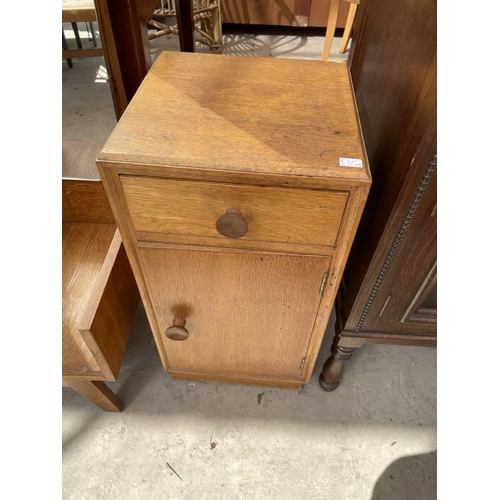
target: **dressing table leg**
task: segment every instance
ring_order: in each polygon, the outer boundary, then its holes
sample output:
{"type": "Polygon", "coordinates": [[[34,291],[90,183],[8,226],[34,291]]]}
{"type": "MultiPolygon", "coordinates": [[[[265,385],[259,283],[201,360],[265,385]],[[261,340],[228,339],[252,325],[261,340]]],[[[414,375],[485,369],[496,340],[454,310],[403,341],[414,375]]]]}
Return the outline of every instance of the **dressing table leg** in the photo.
{"type": "Polygon", "coordinates": [[[100,381],[78,380],[72,380],[67,382],[71,388],[90,401],[105,411],[118,412],[122,411],[123,407],[123,403],[111,390],[104,382],[100,381]]]}

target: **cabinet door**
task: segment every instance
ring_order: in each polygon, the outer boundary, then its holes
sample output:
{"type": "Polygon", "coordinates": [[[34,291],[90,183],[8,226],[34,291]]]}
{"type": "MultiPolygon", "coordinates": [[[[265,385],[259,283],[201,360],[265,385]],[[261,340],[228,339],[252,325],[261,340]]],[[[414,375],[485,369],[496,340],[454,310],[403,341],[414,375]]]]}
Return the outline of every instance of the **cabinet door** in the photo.
{"type": "MultiPolygon", "coordinates": [[[[437,223],[436,208],[421,227],[420,232],[411,249],[407,250],[404,255],[404,262],[395,267],[393,282],[391,287],[387,294],[381,294],[381,299],[386,296],[383,307],[374,323],[374,328],[378,331],[386,330],[419,335],[427,335],[436,331],[437,321],[437,223]]],[[[392,276],[388,276],[388,285],[392,276]]]]}
{"type": "Polygon", "coordinates": [[[243,375],[300,379],[303,359],[306,355],[321,297],[319,292],[323,274],[328,270],[331,257],[230,251],[142,247],[139,251],[141,263],[159,326],[161,339],[164,343],[171,371],[214,374],[243,375]],[[189,337],[183,341],[171,341],[163,333],[173,324],[174,316],[185,319],[189,337]]]}
{"type": "Polygon", "coordinates": [[[421,215],[431,212],[421,224],[418,220],[410,226],[405,239],[400,247],[400,254],[396,258],[379,289],[379,295],[373,302],[372,310],[366,317],[364,328],[368,331],[417,335],[436,335],[437,317],[437,207],[435,203],[435,190],[436,181],[434,177],[430,187],[429,199],[425,200],[421,215]]]}
{"type": "Polygon", "coordinates": [[[437,323],[437,263],[436,261],[423,280],[405,312],[401,321],[404,322],[414,322],[431,324],[436,325],[437,323]]]}

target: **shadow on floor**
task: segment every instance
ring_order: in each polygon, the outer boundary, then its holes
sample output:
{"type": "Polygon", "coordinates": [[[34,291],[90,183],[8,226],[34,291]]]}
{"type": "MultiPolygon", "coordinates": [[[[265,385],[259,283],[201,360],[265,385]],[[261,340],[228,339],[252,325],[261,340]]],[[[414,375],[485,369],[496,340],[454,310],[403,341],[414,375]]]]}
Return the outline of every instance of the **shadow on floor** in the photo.
{"type": "MultiPolygon", "coordinates": [[[[314,44],[311,40],[303,36],[289,36],[287,37],[278,35],[270,36],[261,36],[254,34],[225,34],[223,38],[223,55],[274,57],[272,56],[284,57],[292,55],[298,58],[315,59],[319,59],[319,54],[320,48],[314,44]],[[308,43],[314,47],[307,50],[308,43]]],[[[153,62],[162,51],[179,51],[179,45],[178,38],[173,34],[150,41],[153,62]]],[[[195,52],[212,54],[212,52],[209,47],[197,42],[195,52]]]]}
{"type": "Polygon", "coordinates": [[[378,479],[373,490],[371,500],[435,500],[437,497],[437,450],[427,454],[407,456],[398,459],[390,464],[378,479]]]}
{"type": "MultiPolygon", "coordinates": [[[[338,389],[332,394],[323,392],[319,387],[318,378],[324,361],[328,356],[334,332],[332,316],[326,332],[311,381],[299,391],[295,390],[213,383],[193,382],[172,379],[170,375],[164,372],[142,304],[140,303],[118,381],[108,385],[125,404],[125,414],[129,415],[138,413],[176,418],[180,416],[197,415],[206,419],[243,420],[250,418],[264,420],[277,418],[309,426],[313,425],[358,426],[363,427],[376,425],[433,428],[435,424],[435,376],[431,359],[415,347],[387,357],[378,346],[361,348],[347,365],[344,378],[338,389]],[[426,368],[426,376],[417,371],[419,366],[426,368]]],[[[102,411],[80,396],[71,397],[71,389],[63,388],[63,408],[73,411],[87,409],[93,413],[102,411]]]]}

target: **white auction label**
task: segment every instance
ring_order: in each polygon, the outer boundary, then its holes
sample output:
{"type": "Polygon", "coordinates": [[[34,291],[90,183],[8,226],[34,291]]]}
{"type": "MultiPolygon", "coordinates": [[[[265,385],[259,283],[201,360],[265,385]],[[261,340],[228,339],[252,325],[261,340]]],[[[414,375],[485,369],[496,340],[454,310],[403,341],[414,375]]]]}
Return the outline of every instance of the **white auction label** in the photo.
{"type": "Polygon", "coordinates": [[[362,168],[362,160],[360,159],[346,158],[339,158],[339,162],[340,166],[347,167],[351,167],[362,168]]]}

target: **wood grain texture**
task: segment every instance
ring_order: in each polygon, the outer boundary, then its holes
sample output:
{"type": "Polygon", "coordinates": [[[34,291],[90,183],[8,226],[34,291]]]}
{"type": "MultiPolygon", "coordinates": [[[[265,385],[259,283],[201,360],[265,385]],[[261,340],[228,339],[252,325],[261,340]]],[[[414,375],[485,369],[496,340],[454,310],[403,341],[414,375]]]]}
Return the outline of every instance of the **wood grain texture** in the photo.
{"type": "Polygon", "coordinates": [[[97,21],[93,0],[62,0],[62,23],[97,21]]]}
{"type": "Polygon", "coordinates": [[[135,233],[138,241],[137,246],[151,246],[156,243],[165,244],[175,243],[179,248],[188,246],[195,247],[207,247],[225,249],[231,248],[236,250],[267,251],[282,253],[292,253],[306,255],[312,255],[331,256],[335,250],[332,246],[318,245],[307,245],[288,243],[279,243],[264,241],[233,240],[218,238],[178,235],[171,235],[163,233],[139,232],[135,233]]]}
{"type": "Polygon", "coordinates": [[[333,308],[335,303],[335,298],[340,285],[341,280],[352,243],[355,236],[358,225],[361,218],[370,187],[369,183],[365,186],[353,188],[350,194],[347,205],[342,226],[339,235],[339,242],[334,251],[330,266],[328,279],[324,293],[318,312],[303,372],[304,380],[308,383],[312,374],[326,328],[333,308]]]}
{"type": "Polygon", "coordinates": [[[157,0],[94,0],[99,26],[101,39],[106,61],[116,115],[118,119],[120,118],[146,75],[151,65],[151,57],[146,22],[153,10],[158,4],[157,0]]]}
{"type": "Polygon", "coordinates": [[[171,369],[176,371],[226,374],[289,378],[299,380],[301,375],[301,360],[305,357],[320,300],[319,289],[323,274],[329,267],[330,258],[257,253],[221,252],[148,248],[140,248],[139,253],[145,277],[153,302],[159,328],[154,337],[165,344],[171,369]],[[186,341],[176,342],[166,339],[163,333],[172,323],[174,317],[184,317],[190,336],[186,341]]]}
{"type": "Polygon", "coordinates": [[[393,332],[389,333],[364,330],[360,332],[351,331],[346,329],[343,322],[342,305],[344,296],[346,292],[344,280],[335,299],[336,320],[335,323],[335,337],[334,342],[338,342],[339,346],[357,348],[362,346],[367,343],[391,344],[417,346],[436,347],[437,343],[437,338],[435,334],[425,335],[419,335],[393,332]]]}
{"type": "MultiPolygon", "coordinates": [[[[154,334],[159,331],[157,319],[155,315],[151,299],[140,263],[137,245],[137,241],[135,237],[131,220],[125,201],[124,195],[120,179],[117,169],[113,167],[104,168],[98,163],[99,170],[107,196],[111,203],[111,207],[125,247],[133,272],[148,319],[151,328],[154,334]]],[[[163,367],[167,369],[169,365],[168,358],[163,343],[157,338],[156,344],[163,367]]]]}
{"type": "Polygon", "coordinates": [[[357,333],[344,330],[340,339],[339,342],[342,346],[346,346],[359,347],[364,344],[368,343],[394,345],[394,344],[411,346],[432,347],[437,347],[437,337],[433,335],[428,335],[398,334],[379,332],[373,332],[365,331],[357,333]]]}
{"type": "Polygon", "coordinates": [[[115,224],[114,217],[101,181],[97,180],[90,181],[84,180],[62,179],[62,218],[63,222],[76,222],[100,224],[115,224]]]}
{"type": "Polygon", "coordinates": [[[113,102],[117,119],[121,117],[128,104],[128,100],[123,79],[122,74],[115,36],[115,30],[119,32],[119,28],[116,22],[110,18],[110,15],[107,0],[94,0],[100,33],[101,42],[102,44],[113,102]]]}
{"type": "Polygon", "coordinates": [[[116,229],[113,225],[95,224],[63,223],[62,228],[62,369],[63,375],[85,374],[86,372],[101,373],[100,368],[92,354],[81,336],[79,329],[83,312],[97,282],[101,268],[104,262],[116,229]]]}
{"type": "Polygon", "coordinates": [[[342,340],[348,337],[369,341],[410,345],[436,345],[436,321],[406,321],[409,309],[416,305],[416,298],[435,262],[436,240],[431,218],[435,216],[436,196],[436,178],[425,178],[425,194],[414,207],[411,202],[420,188],[425,173],[437,148],[436,121],[436,32],[436,2],[431,0],[388,0],[384,3],[364,0],[357,13],[349,60],[362,124],[374,179],[374,183],[345,272],[347,288],[341,312],[345,326],[342,332],[342,340]],[[405,224],[404,239],[396,239],[409,213],[411,224],[405,224]]]}
{"type": "MultiPolygon", "coordinates": [[[[144,241],[137,241],[137,248],[158,248],[156,249],[166,248],[182,250],[207,250],[213,252],[226,252],[230,249],[232,252],[249,253],[269,253],[287,255],[292,255],[295,253],[302,256],[309,257],[307,256],[315,257],[319,256],[326,257],[331,257],[332,253],[321,254],[312,252],[308,253],[304,251],[289,252],[290,245],[284,245],[283,249],[275,248],[271,245],[271,249],[267,248],[270,244],[267,242],[262,243],[260,248],[254,249],[225,247],[221,245],[216,246],[208,245],[198,245],[193,243],[185,244],[166,242],[144,241]]],[[[303,246],[309,249],[318,247],[312,246],[303,246]]]]}
{"type": "MultiPolygon", "coordinates": [[[[407,249],[404,253],[405,261],[404,265],[394,273],[393,279],[389,279],[384,285],[385,289],[390,289],[392,294],[398,299],[390,302],[382,315],[380,314],[370,322],[370,329],[375,330],[398,331],[402,333],[409,333],[408,327],[413,329],[414,323],[412,317],[419,307],[426,289],[426,282],[431,281],[436,277],[437,259],[437,222],[436,217],[430,217],[421,227],[421,232],[411,249],[407,249]]],[[[437,321],[437,311],[428,317],[429,321],[420,318],[418,330],[415,334],[429,335],[429,333],[436,333],[437,321]],[[423,329],[426,322],[430,330],[423,329]]]]}
{"type": "Polygon", "coordinates": [[[309,17],[311,4],[311,0],[295,0],[293,10],[294,8],[295,19],[292,23],[292,26],[307,27],[309,22],[309,17]]]}
{"type": "Polygon", "coordinates": [[[430,272],[428,277],[431,278],[431,281],[427,281],[427,277],[423,288],[422,289],[422,296],[419,296],[419,300],[421,300],[420,307],[423,307],[437,309],[437,262],[436,265],[430,272]]]}
{"type": "Polygon", "coordinates": [[[280,386],[290,384],[297,388],[311,376],[347,257],[372,182],[347,68],[317,61],[268,60],[165,53],[158,59],[100,154],[97,165],[135,275],[164,368],[183,378],[256,382],[280,386]],[[215,221],[231,207],[238,209],[248,223],[248,232],[239,239],[224,238],[216,232],[215,221]],[[186,341],[168,340],[163,333],[185,314],[186,341]],[[339,167],[339,157],[362,158],[363,168],[339,167]],[[244,200],[262,219],[249,220],[240,200],[244,200]],[[329,272],[322,295],[319,290],[325,273],[329,272]],[[257,239],[249,239],[253,227],[260,232],[257,239]],[[341,205],[330,201],[341,194],[341,205]]]}
{"type": "Polygon", "coordinates": [[[344,191],[348,191],[354,186],[361,186],[371,182],[371,177],[360,179],[353,173],[355,178],[351,178],[347,175],[341,178],[331,177],[318,177],[299,175],[290,175],[274,172],[276,166],[279,170],[279,165],[270,164],[267,172],[247,172],[218,170],[217,168],[176,166],[168,164],[161,166],[148,164],[117,162],[105,160],[98,158],[96,162],[99,172],[106,169],[116,170],[118,175],[136,176],[141,177],[145,176],[172,179],[181,179],[227,183],[233,183],[266,186],[344,191]]]}
{"type": "Polygon", "coordinates": [[[69,178],[95,180],[99,180],[99,174],[97,170],[95,162],[104,144],[99,142],[69,141],[62,141],[62,178],[69,178]]]}
{"type": "Polygon", "coordinates": [[[231,374],[217,373],[209,373],[187,372],[172,370],[170,370],[171,377],[175,379],[200,381],[237,384],[246,385],[274,387],[300,390],[303,385],[302,381],[291,380],[276,378],[268,378],[248,375],[244,376],[231,374]]]}
{"type": "Polygon", "coordinates": [[[296,19],[295,4],[296,0],[221,0],[222,22],[225,23],[250,24],[265,25],[290,26],[298,24],[296,19]]]}
{"type": "MultiPolygon", "coordinates": [[[[111,28],[113,36],[112,42],[115,48],[114,54],[119,65],[127,102],[130,102],[143,80],[151,66],[151,52],[146,24],[146,20],[143,16],[142,4],[152,5],[150,12],[151,14],[158,1],[151,2],[146,0],[105,0],[108,17],[106,21],[107,27],[111,28]]],[[[100,27],[102,16],[98,16],[100,27]]]]}
{"type": "MultiPolygon", "coordinates": [[[[310,27],[327,27],[329,0],[221,0],[222,19],[223,23],[254,25],[283,26],[310,27]]],[[[341,5],[337,24],[337,28],[344,28],[348,10],[347,5],[341,5]]]]}
{"type": "MultiPolygon", "coordinates": [[[[437,39],[436,2],[432,0],[387,0],[383,3],[366,0],[361,3],[356,18],[350,53],[350,60],[353,83],[371,169],[374,180],[370,194],[346,270],[347,282],[357,278],[361,280],[364,272],[368,267],[406,177],[415,161],[415,154],[428,127],[432,128],[432,116],[437,106],[437,39]]],[[[424,161],[428,161],[431,151],[424,161]]],[[[435,144],[430,149],[435,151],[435,144]]]]}
{"type": "Polygon", "coordinates": [[[122,176],[122,184],[130,213],[135,229],[141,231],[163,232],[173,235],[188,235],[228,240],[216,230],[217,220],[230,208],[237,208],[248,225],[248,231],[238,241],[266,241],[282,243],[295,243],[313,245],[334,245],[347,201],[348,193],[344,192],[291,189],[169,180],[150,178],[134,178],[122,176]]]}
{"type": "Polygon", "coordinates": [[[412,321],[414,312],[430,284],[432,289],[432,274],[436,264],[436,143],[436,2],[389,1],[384,5],[368,0],[368,6],[357,25],[361,27],[351,64],[362,122],[367,123],[369,155],[371,160],[378,163],[379,175],[373,169],[379,188],[372,191],[346,272],[347,287],[338,309],[334,351],[325,363],[319,385],[338,382],[342,374],[342,360],[336,358],[336,345],[346,349],[359,347],[367,342],[376,343],[436,347],[436,321],[412,321]],[[411,75],[414,67],[419,67],[418,78],[411,75]],[[379,106],[387,106],[387,113],[381,115],[379,106]],[[387,24],[387,14],[397,22],[387,24]],[[396,133],[401,140],[394,141],[396,133]]]}
{"type": "Polygon", "coordinates": [[[62,50],[62,59],[78,58],[99,57],[103,57],[103,50],[100,48],[92,48],[88,49],[80,49],[62,50]]]}
{"type": "Polygon", "coordinates": [[[100,272],[92,294],[81,317],[79,329],[84,340],[94,356],[107,381],[114,381],[118,377],[139,300],[139,293],[118,230],[116,230],[100,272]]]}
{"type": "Polygon", "coordinates": [[[266,173],[370,181],[370,174],[364,150],[348,72],[346,65],[313,61],[260,58],[222,57],[216,58],[208,54],[162,52],[155,62],[134,101],[129,106],[101,152],[99,160],[150,165],[196,167],[234,172],[266,173]],[[363,168],[340,167],[340,157],[363,159],[363,168]]]}
{"type": "MultiPolygon", "coordinates": [[[[309,26],[313,27],[327,27],[329,10],[330,4],[330,0],[311,0],[310,14],[309,19],[309,26]]],[[[349,5],[345,2],[340,2],[339,10],[336,24],[336,28],[343,28],[345,27],[348,14],[349,5]]]]}
{"type": "MultiPolygon", "coordinates": [[[[437,177],[435,169],[433,152],[436,145],[436,117],[434,112],[429,126],[413,159],[413,164],[400,192],[390,218],[386,222],[383,233],[376,247],[369,266],[357,279],[363,278],[361,284],[352,279],[348,286],[345,299],[342,307],[345,329],[351,331],[362,330],[423,335],[436,335],[436,325],[401,321],[408,307],[430,269],[436,261],[437,244],[436,225],[436,217],[431,215],[436,204],[437,190],[437,177]],[[390,293],[394,297],[386,306],[386,298],[390,293]]],[[[366,253],[373,251],[373,242],[366,246],[366,253]]]]}
{"type": "Polygon", "coordinates": [[[68,380],[68,386],[104,410],[112,412],[121,412],[123,408],[123,403],[111,390],[104,382],[96,381],[74,380],[68,380]]]}

